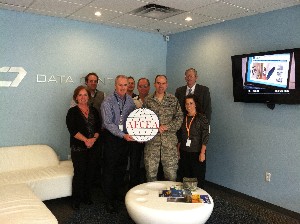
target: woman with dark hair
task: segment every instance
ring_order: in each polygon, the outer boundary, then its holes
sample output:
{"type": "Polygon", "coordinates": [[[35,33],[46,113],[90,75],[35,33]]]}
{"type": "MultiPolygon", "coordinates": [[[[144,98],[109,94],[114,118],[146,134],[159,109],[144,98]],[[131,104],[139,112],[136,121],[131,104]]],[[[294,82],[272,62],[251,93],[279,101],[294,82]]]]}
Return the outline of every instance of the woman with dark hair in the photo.
{"type": "Polygon", "coordinates": [[[180,156],[182,173],[183,177],[193,178],[197,178],[198,182],[198,187],[203,187],[205,178],[206,166],[206,146],[208,142],[209,136],[209,123],[205,115],[200,112],[200,106],[197,101],[197,98],[193,95],[187,95],[185,98],[185,111],[186,117],[184,118],[181,130],[179,145],[178,145],[180,156]]]}
{"type": "Polygon", "coordinates": [[[95,157],[96,149],[101,128],[100,120],[98,111],[93,106],[88,106],[88,102],[91,96],[90,91],[84,86],[78,86],[74,91],[73,98],[77,105],[69,109],[66,118],[66,122],[70,135],[71,156],[74,169],[74,174],[72,184],[72,193],[73,203],[72,205],[75,210],[79,210],[81,201],[87,204],[92,204],[91,195],[91,188],[93,181],[94,170],[96,162],[95,157]]]}

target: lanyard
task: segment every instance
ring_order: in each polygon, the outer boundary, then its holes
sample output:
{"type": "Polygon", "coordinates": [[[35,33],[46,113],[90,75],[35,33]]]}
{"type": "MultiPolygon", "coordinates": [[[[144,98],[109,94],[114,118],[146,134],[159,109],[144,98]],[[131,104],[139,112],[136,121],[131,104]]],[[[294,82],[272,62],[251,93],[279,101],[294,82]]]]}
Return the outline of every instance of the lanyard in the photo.
{"type": "Polygon", "coordinates": [[[119,107],[120,115],[120,119],[119,123],[121,124],[123,121],[123,111],[126,101],[126,94],[125,96],[124,103],[121,99],[121,104],[123,105],[120,105],[120,102],[116,94],[115,93],[115,97],[117,101],[119,107]]]}
{"type": "Polygon", "coordinates": [[[190,136],[190,131],[191,125],[195,117],[195,115],[194,115],[189,124],[188,126],[187,122],[188,124],[187,120],[188,116],[186,116],[186,128],[188,135],[188,140],[190,136]]]}

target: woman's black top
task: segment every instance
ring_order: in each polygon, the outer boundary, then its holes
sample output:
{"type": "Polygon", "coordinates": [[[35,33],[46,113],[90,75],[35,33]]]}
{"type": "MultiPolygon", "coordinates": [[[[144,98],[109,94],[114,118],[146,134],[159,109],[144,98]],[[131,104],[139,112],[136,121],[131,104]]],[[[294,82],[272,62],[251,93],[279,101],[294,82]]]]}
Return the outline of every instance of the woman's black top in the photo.
{"type": "MultiPolygon", "coordinates": [[[[186,151],[189,152],[200,152],[202,145],[207,145],[209,137],[209,123],[205,115],[201,114],[196,114],[196,115],[191,124],[190,131],[190,135],[189,139],[191,140],[191,144],[190,146],[186,146],[187,141],[188,137],[188,133],[186,127],[186,117],[184,117],[180,133],[180,150],[186,151]]],[[[190,123],[193,117],[191,116],[187,116],[187,125],[189,126],[190,123]]]]}
{"type": "Polygon", "coordinates": [[[75,138],[74,136],[79,132],[87,138],[91,138],[94,137],[95,132],[100,134],[101,129],[101,125],[98,111],[93,107],[89,106],[89,113],[88,118],[85,117],[78,106],[76,106],[69,109],[66,118],[66,122],[70,135],[70,144],[71,150],[78,151],[87,149],[84,142],[75,138]]]}

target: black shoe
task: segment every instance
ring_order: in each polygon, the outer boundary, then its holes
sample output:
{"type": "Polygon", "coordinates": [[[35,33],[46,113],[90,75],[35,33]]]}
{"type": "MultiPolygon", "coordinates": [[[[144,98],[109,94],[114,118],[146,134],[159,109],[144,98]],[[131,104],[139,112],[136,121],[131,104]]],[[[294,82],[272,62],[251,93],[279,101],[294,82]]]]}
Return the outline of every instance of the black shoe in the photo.
{"type": "Polygon", "coordinates": [[[115,207],[113,203],[112,202],[108,202],[108,204],[107,202],[105,208],[108,213],[113,214],[111,213],[116,213],[117,212],[115,207]]]}
{"type": "Polygon", "coordinates": [[[72,208],[76,211],[80,210],[80,203],[78,202],[73,202],[72,207],[72,208]]]}
{"type": "Polygon", "coordinates": [[[119,195],[120,196],[116,197],[116,201],[119,203],[125,203],[125,196],[119,195]]]}
{"type": "Polygon", "coordinates": [[[91,205],[95,203],[90,199],[88,199],[83,202],[87,205],[91,205]]]}
{"type": "Polygon", "coordinates": [[[93,201],[92,201],[90,196],[85,196],[82,200],[83,203],[87,205],[92,205],[93,203],[93,201]]]}

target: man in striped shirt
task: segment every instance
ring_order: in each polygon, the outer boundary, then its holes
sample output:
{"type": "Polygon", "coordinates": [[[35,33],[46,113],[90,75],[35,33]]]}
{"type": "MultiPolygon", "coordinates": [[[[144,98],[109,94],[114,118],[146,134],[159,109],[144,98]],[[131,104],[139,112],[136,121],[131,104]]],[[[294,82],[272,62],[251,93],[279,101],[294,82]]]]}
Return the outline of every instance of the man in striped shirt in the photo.
{"type": "Polygon", "coordinates": [[[128,134],[126,128],[126,120],[129,114],[135,109],[135,105],[133,99],[126,93],[128,84],[127,77],[124,75],[118,75],[115,80],[115,91],[110,95],[106,97],[101,106],[101,112],[103,120],[104,135],[104,162],[103,185],[103,191],[108,201],[106,207],[106,209],[109,213],[116,212],[116,200],[120,198],[120,193],[126,170],[128,159],[128,142],[134,140],[133,137],[128,134]]]}

